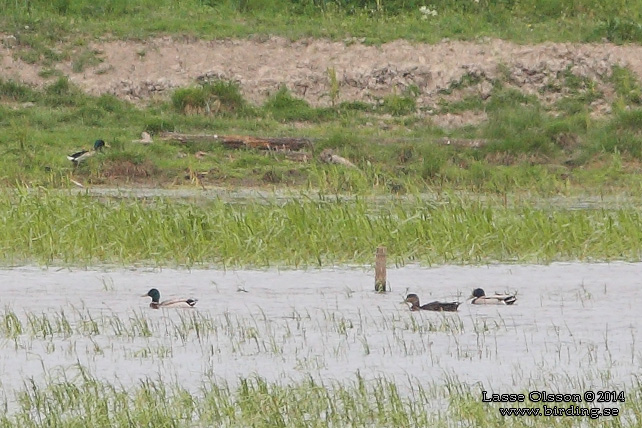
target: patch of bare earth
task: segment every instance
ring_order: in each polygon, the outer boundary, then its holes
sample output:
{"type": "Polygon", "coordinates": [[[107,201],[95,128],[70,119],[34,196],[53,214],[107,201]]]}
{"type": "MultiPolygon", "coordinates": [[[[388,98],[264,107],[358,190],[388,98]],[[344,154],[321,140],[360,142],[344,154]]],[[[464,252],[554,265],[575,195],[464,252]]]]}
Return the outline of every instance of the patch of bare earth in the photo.
{"type": "Polygon", "coordinates": [[[138,164],[128,160],[111,160],[104,163],[101,172],[100,176],[93,176],[87,171],[80,170],[76,172],[77,176],[87,180],[93,184],[102,184],[109,183],[116,184],[121,183],[125,184],[138,183],[147,183],[151,179],[158,176],[159,170],[148,160],[138,164]]]}
{"type": "MultiPolygon", "coordinates": [[[[493,80],[500,77],[523,92],[536,95],[545,103],[551,104],[565,94],[547,89],[553,87],[563,73],[570,73],[596,81],[605,98],[594,104],[593,114],[608,114],[609,97],[614,93],[607,80],[614,65],[627,67],[642,78],[642,46],[620,46],[609,44],[548,43],[524,46],[500,40],[473,42],[447,41],[433,45],[396,41],[377,46],[312,39],[295,41],[274,37],[263,40],[191,40],[165,37],[145,41],[113,41],[95,42],[89,47],[98,53],[101,63],[77,73],[72,71],[72,60],[57,64],[56,68],[77,85],[93,95],[107,93],[142,104],[159,97],[167,97],[173,89],[210,80],[221,79],[238,82],[245,97],[258,105],[284,84],[293,94],[316,106],[330,105],[330,70],[334,70],[339,84],[338,101],[357,101],[376,102],[386,95],[402,92],[412,84],[419,89],[418,107],[441,126],[452,127],[478,123],[486,119],[483,113],[438,114],[439,100],[452,101],[474,94],[489,96],[493,80]],[[454,83],[461,82],[465,76],[474,78],[473,84],[445,93],[454,83]]],[[[14,57],[12,43],[0,43],[0,77],[42,86],[47,80],[39,76],[41,65],[24,63],[14,57]]]]}

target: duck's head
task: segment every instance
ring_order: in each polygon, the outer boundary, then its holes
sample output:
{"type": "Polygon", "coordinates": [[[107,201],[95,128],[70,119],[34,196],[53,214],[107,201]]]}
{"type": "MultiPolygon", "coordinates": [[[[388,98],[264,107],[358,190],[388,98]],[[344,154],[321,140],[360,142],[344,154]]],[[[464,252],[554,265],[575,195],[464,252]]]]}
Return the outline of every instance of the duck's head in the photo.
{"type": "Polygon", "coordinates": [[[477,289],[474,289],[470,298],[475,298],[484,297],[485,295],[485,294],[484,290],[480,288],[475,288],[477,289]]]}
{"type": "Polygon", "coordinates": [[[406,298],[403,303],[409,303],[413,306],[419,306],[419,299],[417,295],[415,294],[408,294],[406,298]]]}
{"type": "Polygon", "coordinates": [[[100,139],[99,139],[95,141],[94,146],[94,150],[99,151],[103,149],[104,147],[108,147],[110,146],[106,144],[104,140],[100,139]]]}
{"type": "Polygon", "coordinates": [[[154,303],[158,303],[160,300],[160,294],[159,290],[153,288],[149,290],[147,294],[142,295],[141,297],[146,297],[148,296],[152,298],[152,302],[154,303]]]}

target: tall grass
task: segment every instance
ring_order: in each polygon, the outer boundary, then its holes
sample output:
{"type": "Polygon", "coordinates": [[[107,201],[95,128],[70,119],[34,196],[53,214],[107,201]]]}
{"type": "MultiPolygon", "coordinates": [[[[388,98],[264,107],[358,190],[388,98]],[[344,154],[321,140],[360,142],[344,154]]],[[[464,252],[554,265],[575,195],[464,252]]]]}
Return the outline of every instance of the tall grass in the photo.
{"type": "Polygon", "coordinates": [[[283,203],[273,201],[260,204],[231,204],[219,200],[203,205],[187,205],[163,199],[100,201],[85,195],[72,196],[46,192],[4,191],[0,200],[0,245],[4,263],[37,262],[49,264],[142,263],[157,265],[184,265],[213,264],[225,266],[323,266],[337,264],[370,263],[375,246],[385,244],[395,263],[479,263],[493,261],[549,262],[556,260],[615,259],[638,260],[642,251],[641,212],[634,208],[619,208],[611,210],[552,210],[525,203],[514,207],[471,199],[445,196],[435,202],[418,199],[391,199],[378,203],[361,198],[346,200],[325,197],[293,199],[283,203]]]}
{"type": "MultiPolygon", "coordinates": [[[[285,385],[268,382],[259,377],[239,379],[238,386],[231,386],[223,382],[205,381],[200,393],[192,393],[176,385],[167,384],[161,380],[144,379],[137,387],[125,388],[94,378],[84,367],[79,367],[77,376],[60,379],[50,375],[45,383],[32,379],[25,382],[25,388],[18,394],[17,410],[0,416],[0,426],[41,427],[163,426],[174,427],[212,426],[293,427],[360,427],[364,426],[383,427],[397,426],[410,427],[438,426],[443,427],[475,426],[542,427],[563,427],[574,426],[581,421],[581,426],[598,427],[610,422],[622,427],[640,426],[640,384],[626,392],[626,403],[616,403],[621,416],[616,417],[590,418],[550,417],[502,417],[498,407],[510,407],[481,402],[481,391],[453,381],[447,385],[447,407],[442,410],[435,410],[434,401],[444,399],[430,389],[430,385],[416,384],[409,395],[402,394],[394,383],[383,378],[368,381],[358,375],[353,381],[341,384],[333,382],[324,383],[310,379],[285,385]]],[[[541,403],[527,403],[534,407],[541,407],[541,403]]]]}
{"type": "MultiPolygon", "coordinates": [[[[58,54],[49,47],[70,32],[80,30],[80,34],[99,35],[107,33],[118,36],[138,38],[160,33],[197,34],[207,37],[242,37],[252,34],[278,34],[292,38],[312,36],[342,39],[348,35],[365,37],[375,42],[404,38],[418,40],[438,41],[445,37],[471,39],[481,35],[529,41],[537,40],[598,41],[604,38],[617,43],[642,41],[642,28],[639,23],[642,7],[634,2],[601,2],[597,0],[570,1],[535,0],[521,1],[446,1],[432,2],[396,0],[345,0],[334,2],[323,0],[264,0],[251,2],[246,0],[188,0],[177,3],[169,0],[127,2],[119,1],[60,0],[49,2],[1,0],[0,27],[17,33],[19,46],[30,46],[53,58],[58,54]],[[425,15],[421,10],[421,6],[429,6],[436,14],[425,15]]],[[[25,56],[28,60],[37,61],[38,55],[25,56]]]]}
{"type": "MultiPolygon", "coordinates": [[[[322,299],[316,291],[301,289],[265,311],[260,310],[222,311],[226,299],[237,299],[232,288],[199,308],[187,311],[155,311],[144,307],[147,301],[113,311],[78,304],[78,299],[51,299],[40,310],[7,306],[0,314],[0,348],[4,362],[17,370],[5,377],[0,402],[0,427],[89,426],[410,426],[614,426],[633,427],[641,425],[641,387],[634,374],[639,355],[635,331],[612,338],[613,321],[605,319],[582,328],[573,328],[585,322],[586,309],[598,309],[598,301],[619,299],[619,293],[594,281],[585,287],[570,286],[561,294],[544,292],[531,309],[559,302],[556,312],[540,311],[515,323],[510,313],[485,310],[468,314],[422,314],[392,309],[402,297],[386,304],[370,292],[374,308],[350,310],[362,300],[322,299]],[[482,403],[481,391],[498,392],[512,381],[515,393],[529,393],[523,389],[545,389],[549,393],[609,390],[623,391],[627,401],[580,403],[581,407],[609,407],[619,409],[618,418],[522,417],[501,417],[500,407],[565,407],[567,403],[482,403]],[[358,369],[367,365],[346,364],[346,358],[374,361],[381,361],[376,375],[358,369]],[[43,367],[15,360],[27,351],[31,359],[40,352],[43,367]],[[498,366],[483,375],[470,375],[472,369],[494,364],[498,366]],[[244,367],[228,371],[230,358],[244,367]],[[540,370],[545,363],[554,370],[540,370]],[[529,358],[517,362],[521,353],[529,358]]],[[[627,326],[635,311],[629,307],[615,328],[627,326]]],[[[98,294],[118,298],[117,290],[106,290],[98,294]]],[[[333,287],[341,297],[341,285],[333,287]]]]}
{"type": "Polygon", "coordinates": [[[245,101],[242,96],[237,83],[218,80],[217,81],[205,83],[199,87],[177,89],[172,95],[172,104],[176,110],[182,113],[203,114],[221,114],[223,115],[232,113],[241,114],[248,108],[245,101]]]}
{"type": "MultiPolygon", "coordinates": [[[[502,194],[525,191],[550,195],[588,189],[597,193],[611,192],[613,186],[636,195],[642,184],[638,166],[642,156],[637,128],[642,112],[639,105],[639,83],[629,69],[614,67],[612,77],[601,82],[617,94],[610,117],[595,119],[587,108],[597,93],[594,83],[566,71],[553,83],[571,94],[548,106],[535,95],[526,95],[497,81],[489,98],[442,104],[442,110],[459,109],[483,110],[489,119],[479,125],[449,131],[433,125],[431,115],[416,114],[415,90],[383,98],[380,104],[344,103],[328,108],[313,107],[284,88],[271,95],[262,106],[253,106],[244,100],[236,83],[216,80],[197,87],[176,89],[170,101],[141,109],[110,95],[88,96],[63,76],[39,90],[11,81],[0,81],[0,125],[7,130],[0,137],[4,149],[0,162],[0,184],[12,186],[17,182],[29,186],[62,187],[72,178],[84,184],[114,185],[133,182],[151,185],[190,185],[193,173],[202,173],[203,185],[271,186],[309,188],[327,193],[407,193],[464,189],[502,194]],[[310,162],[295,162],[282,153],[229,150],[216,143],[176,144],[158,141],[158,133],[176,130],[189,133],[242,134],[265,136],[303,136],[314,140],[310,162]],[[88,147],[99,137],[111,143],[112,148],[75,169],[65,155],[88,147]],[[358,170],[320,163],[315,156],[327,147],[356,163],[358,170]],[[131,142],[143,129],[151,133],[159,144],[145,146],[131,142]],[[443,145],[445,137],[480,142],[479,148],[443,145]]],[[[444,91],[444,95],[476,83],[479,78],[468,76],[444,91]]]]}

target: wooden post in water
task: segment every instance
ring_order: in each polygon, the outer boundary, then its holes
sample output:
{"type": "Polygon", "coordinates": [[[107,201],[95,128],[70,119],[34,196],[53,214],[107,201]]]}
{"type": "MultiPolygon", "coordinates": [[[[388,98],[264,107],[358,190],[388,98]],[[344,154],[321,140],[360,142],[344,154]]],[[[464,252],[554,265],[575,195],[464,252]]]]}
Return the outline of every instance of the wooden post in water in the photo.
{"type": "Polygon", "coordinates": [[[375,272],[375,292],[386,292],[386,247],[382,246],[379,246],[376,251],[375,272]]]}

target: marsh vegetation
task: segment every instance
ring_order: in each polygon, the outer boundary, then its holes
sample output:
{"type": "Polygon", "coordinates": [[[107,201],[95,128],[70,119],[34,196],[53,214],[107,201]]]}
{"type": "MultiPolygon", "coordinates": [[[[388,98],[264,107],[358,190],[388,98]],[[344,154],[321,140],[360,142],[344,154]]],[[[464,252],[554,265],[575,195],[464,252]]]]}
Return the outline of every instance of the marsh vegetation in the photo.
{"type": "Polygon", "coordinates": [[[379,107],[353,103],[331,107],[311,107],[293,96],[278,93],[262,106],[253,106],[242,100],[237,87],[233,96],[227,93],[229,86],[196,88],[175,91],[173,101],[143,109],[108,95],[97,97],[87,96],[63,77],[40,91],[12,81],[0,82],[1,122],[6,131],[0,137],[5,148],[0,181],[6,185],[68,187],[74,181],[87,185],[202,186],[248,186],[277,189],[292,188],[333,193],[404,194],[458,190],[498,194],[525,192],[547,195],[600,194],[618,192],[637,194],[641,186],[640,177],[641,141],[637,131],[642,113],[639,95],[630,95],[640,87],[635,77],[624,70],[611,72],[618,77],[612,115],[594,118],[588,107],[595,99],[571,94],[552,106],[543,106],[538,100],[498,84],[485,102],[443,104],[446,109],[483,111],[487,122],[448,131],[433,124],[429,115],[408,111],[383,103],[379,107]],[[144,130],[157,139],[165,130],[196,133],[307,137],[313,142],[305,161],[293,160],[281,151],[232,150],[215,141],[182,143],[158,140],[150,146],[132,142],[144,130]],[[76,168],[66,158],[67,154],[91,145],[96,138],[103,138],[113,146],[76,168]],[[356,169],[321,163],[317,156],[327,148],[355,163],[356,169]],[[198,112],[213,103],[219,106],[216,114],[182,114],[186,107],[198,112]]]}
{"type": "MultiPolygon", "coordinates": [[[[74,426],[82,420],[88,426],[139,424],[181,426],[231,425],[236,426],[364,426],[495,425],[568,426],[569,418],[503,418],[498,410],[507,404],[481,402],[483,389],[491,393],[541,391],[566,393],[605,390],[625,391],[625,401],[573,403],[585,408],[618,408],[619,417],[579,418],[588,427],[617,421],[623,426],[639,426],[640,384],[631,375],[640,362],[640,333],[636,328],[638,291],[636,264],[559,263],[550,265],[445,266],[429,269],[415,266],[389,270],[391,293],[373,293],[371,275],[366,269],[279,270],[91,269],[73,270],[22,268],[0,270],[4,293],[12,299],[0,311],[0,364],[7,368],[2,379],[5,409],[2,422],[6,426],[74,426]],[[475,285],[518,293],[518,304],[508,307],[483,307],[463,303],[458,313],[411,312],[402,302],[409,288],[427,298],[465,299],[475,285]],[[199,296],[196,309],[152,311],[140,294],[154,284],[169,297],[178,293],[199,296]],[[618,312],[617,318],[606,319],[599,314],[618,312]],[[618,277],[617,283],[603,279],[618,277]]],[[[519,405],[540,408],[553,403],[526,402],[519,405]]]]}
{"type": "MultiPolygon", "coordinates": [[[[318,106],[300,97],[285,82],[259,102],[249,101],[237,81],[214,76],[171,89],[165,96],[134,103],[110,94],[91,95],[73,83],[73,75],[112,72],[96,42],[170,36],[179,39],[322,37],[363,46],[404,39],[417,43],[497,37],[525,44],[544,41],[641,43],[641,6],[632,2],[562,1],[445,1],[436,3],[388,1],[112,1],[58,0],[51,2],[0,0],[0,50],[16,62],[38,66],[42,85],[31,85],[14,78],[0,78],[0,283],[1,426],[65,427],[80,426],[577,426],[641,426],[640,350],[638,264],[641,254],[642,85],[631,66],[605,62],[596,73],[581,73],[575,65],[530,76],[539,83],[526,89],[518,79],[531,71],[498,66],[491,75],[472,69],[436,92],[429,108],[419,87],[410,83],[368,100],[342,101],[342,75],[333,66],[326,69],[327,90],[318,106]],[[535,388],[551,392],[624,391],[626,400],[582,407],[618,408],[618,418],[502,417],[497,403],[481,403],[482,391],[526,394],[535,388]],[[287,152],[229,149],[216,142],[162,140],[163,133],[306,137],[312,142],[305,157],[294,160],[287,152]],[[412,313],[399,303],[409,291],[428,299],[462,300],[478,285],[490,291],[518,293],[516,306],[485,309],[464,304],[458,313],[412,313]],[[151,311],[139,296],[152,286],[161,288],[164,296],[187,293],[200,301],[193,311],[151,311]],[[370,268],[376,246],[388,247],[390,293],[374,293],[370,268]],[[65,157],[100,137],[112,146],[75,167],[65,157]],[[351,161],[355,168],[321,162],[318,155],[327,149],[351,161]],[[459,126],[443,126],[438,117],[475,117],[459,126]],[[255,189],[254,197],[228,195],[239,187],[255,189]],[[144,130],[155,140],[150,145],[133,142],[144,130]],[[70,75],[63,74],[61,62],[70,62],[70,75]]],[[[136,54],[140,61],[153,54],[143,48],[136,54]]]]}
{"type": "Polygon", "coordinates": [[[266,199],[259,203],[230,203],[219,199],[197,203],[178,202],[169,198],[100,200],[85,194],[68,195],[50,191],[5,191],[1,200],[0,226],[5,232],[0,238],[5,264],[37,263],[54,265],[143,264],[152,266],[299,267],[371,264],[375,247],[385,242],[394,264],[419,263],[426,265],[449,263],[527,262],[544,263],[562,260],[638,260],[641,251],[640,210],[636,206],[604,207],[581,209],[519,201],[506,205],[503,198],[489,199],[465,198],[445,194],[430,198],[369,199],[365,197],[349,198],[303,195],[284,201],[266,199]]]}
{"type": "MultiPolygon", "coordinates": [[[[554,1],[530,0],[517,2],[463,1],[449,0],[431,3],[415,1],[346,0],[333,2],[320,0],[263,0],[258,2],[194,0],[183,1],[179,4],[170,0],[128,2],[116,1],[63,0],[52,2],[37,2],[1,0],[0,7],[4,12],[1,26],[11,32],[19,30],[21,44],[41,48],[49,60],[66,54],[46,49],[47,45],[62,39],[73,30],[88,36],[109,34],[119,38],[142,38],[161,33],[180,34],[210,38],[241,37],[260,34],[277,34],[296,39],[304,37],[322,37],[327,38],[364,37],[373,42],[381,42],[398,39],[435,42],[445,38],[469,39],[484,36],[516,40],[521,42],[560,41],[600,42],[607,40],[617,43],[642,41],[642,29],[639,23],[641,5],[629,2],[612,2],[607,4],[596,0],[573,1],[569,0],[554,1]]],[[[25,54],[26,59],[38,60],[36,55],[25,54]]],[[[90,61],[92,56],[87,55],[77,61],[90,61]]]]}

